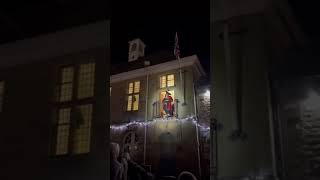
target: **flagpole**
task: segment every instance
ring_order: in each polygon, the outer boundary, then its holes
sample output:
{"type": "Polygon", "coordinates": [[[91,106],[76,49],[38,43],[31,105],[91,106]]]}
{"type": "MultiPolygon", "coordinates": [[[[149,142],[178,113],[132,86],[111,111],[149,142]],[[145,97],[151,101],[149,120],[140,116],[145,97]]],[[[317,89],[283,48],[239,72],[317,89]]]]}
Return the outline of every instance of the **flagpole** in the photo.
{"type": "MultiPolygon", "coordinates": [[[[180,49],[176,49],[179,48],[178,45],[178,38],[177,33],[176,31],[175,46],[175,54],[177,59],[179,63],[179,67],[180,81],[181,91],[183,91],[183,86],[182,71],[181,64],[180,53],[180,49]],[[177,53],[177,50],[179,50],[179,53],[177,53]]],[[[185,104],[185,95],[183,95],[183,103],[181,104],[185,104]]]]}

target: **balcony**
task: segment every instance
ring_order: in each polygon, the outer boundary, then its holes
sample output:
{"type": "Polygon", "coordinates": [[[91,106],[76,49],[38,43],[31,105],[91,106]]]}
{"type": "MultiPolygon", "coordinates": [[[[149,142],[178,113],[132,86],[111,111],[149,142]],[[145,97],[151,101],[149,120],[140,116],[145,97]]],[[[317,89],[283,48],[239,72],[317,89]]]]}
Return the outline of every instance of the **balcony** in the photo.
{"type": "MultiPolygon", "coordinates": [[[[163,103],[161,101],[157,101],[152,104],[152,116],[153,120],[155,118],[161,118],[166,117],[165,113],[163,109],[163,103]]],[[[177,99],[175,99],[173,105],[173,117],[174,117],[178,118],[179,112],[179,100],[177,99]]]]}

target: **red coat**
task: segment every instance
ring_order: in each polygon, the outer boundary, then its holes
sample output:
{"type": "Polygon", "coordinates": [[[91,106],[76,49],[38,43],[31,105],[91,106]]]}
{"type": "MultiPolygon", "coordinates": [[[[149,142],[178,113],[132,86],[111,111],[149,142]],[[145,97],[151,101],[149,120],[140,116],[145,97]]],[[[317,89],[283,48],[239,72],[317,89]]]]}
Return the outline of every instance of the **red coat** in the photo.
{"type": "Polygon", "coordinates": [[[170,111],[172,110],[172,106],[173,98],[170,96],[168,96],[168,100],[166,100],[166,98],[163,99],[164,107],[165,108],[170,111]]]}

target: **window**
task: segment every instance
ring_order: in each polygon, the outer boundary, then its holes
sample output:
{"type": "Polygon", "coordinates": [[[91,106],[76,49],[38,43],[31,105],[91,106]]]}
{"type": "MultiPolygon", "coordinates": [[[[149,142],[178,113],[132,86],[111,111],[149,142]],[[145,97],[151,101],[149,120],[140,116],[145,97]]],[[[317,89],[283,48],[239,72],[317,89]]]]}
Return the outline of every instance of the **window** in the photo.
{"type": "Polygon", "coordinates": [[[65,66],[60,69],[59,82],[58,80],[57,95],[58,101],[55,108],[58,109],[56,123],[56,134],[55,145],[53,149],[55,155],[80,154],[90,152],[90,133],[92,117],[92,104],[94,92],[95,72],[95,62],[91,63],[87,63],[71,66],[65,66]]]}
{"type": "Polygon", "coordinates": [[[61,69],[61,75],[60,86],[59,101],[61,102],[70,101],[72,98],[73,87],[74,73],[74,67],[70,66],[71,67],[65,67],[61,69]]]}
{"type": "Polygon", "coordinates": [[[0,111],[1,113],[3,108],[4,94],[4,90],[5,86],[4,88],[5,84],[4,81],[0,81],[0,111]]]}
{"type": "Polygon", "coordinates": [[[60,155],[67,154],[68,152],[69,136],[70,126],[71,108],[63,108],[65,109],[60,109],[58,113],[57,132],[56,152],[56,155],[60,155]]]}
{"type": "Polygon", "coordinates": [[[174,75],[172,74],[168,75],[162,76],[160,78],[160,88],[162,88],[171,87],[175,85],[174,79],[174,75]]]}
{"type": "Polygon", "coordinates": [[[137,111],[139,108],[139,101],[140,85],[140,81],[134,81],[136,82],[132,82],[128,84],[128,98],[127,111],[137,111]]]}
{"type": "Polygon", "coordinates": [[[87,104],[85,105],[81,105],[75,108],[75,117],[76,127],[74,131],[73,148],[73,152],[76,154],[87,153],[89,152],[90,144],[90,133],[92,117],[92,106],[91,104],[87,104]]]}
{"type": "Polygon", "coordinates": [[[91,97],[94,95],[94,81],[95,67],[95,63],[88,63],[86,64],[81,64],[79,67],[79,72],[78,87],[78,91],[77,95],[79,99],[91,97]]]}

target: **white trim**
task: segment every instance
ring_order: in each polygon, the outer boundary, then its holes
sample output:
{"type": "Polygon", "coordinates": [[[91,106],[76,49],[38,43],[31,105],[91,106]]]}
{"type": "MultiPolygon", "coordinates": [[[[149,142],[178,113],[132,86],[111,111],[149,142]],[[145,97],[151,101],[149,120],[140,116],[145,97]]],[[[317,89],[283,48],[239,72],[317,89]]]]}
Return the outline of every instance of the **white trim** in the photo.
{"type": "MultiPolygon", "coordinates": [[[[110,76],[110,83],[113,83],[131,79],[143,76],[145,75],[145,70],[149,71],[149,75],[159,73],[176,69],[179,69],[179,64],[178,60],[172,60],[174,61],[170,61],[163,63],[134,70],[117,74],[110,76]]],[[[196,68],[202,74],[199,74],[204,76],[206,75],[201,65],[200,64],[198,57],[196,55],[192,55],[187,57],[181,58],[181,67],[185,67],[192,66],[196,68]]]]}
{"type": "Polygon", "coordinates": [[[35,61],[47,61],[50,59],[68,54],[77,53],[91,49],[98,48],[108,48],[109,44],[108,40],[109,32],[109,21],[103,21],[99,22],[72,28],[44,35],[41,35],[30,39],[18,40],[18,41],[0,45],[0,67],[7,67],[14,66],[20,64],[24,64],[29,63],[35,61]]]}

